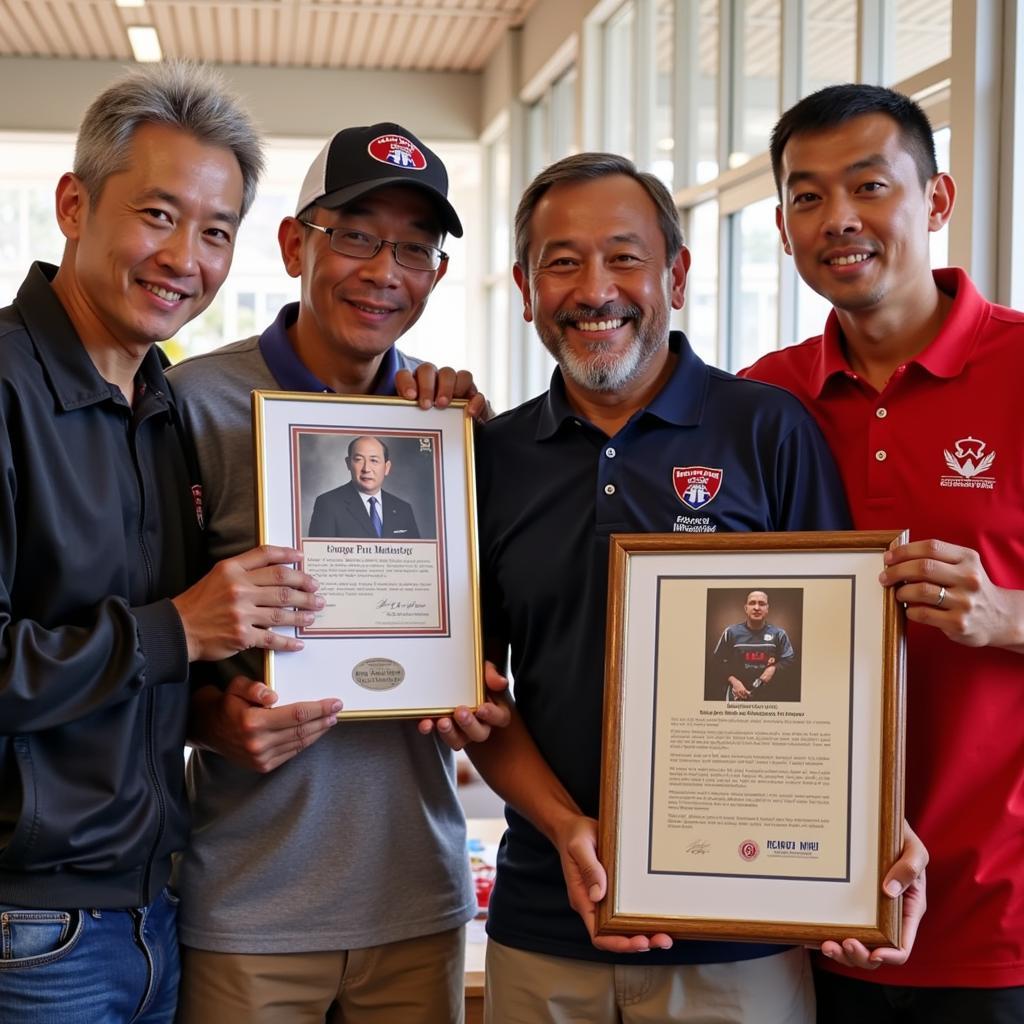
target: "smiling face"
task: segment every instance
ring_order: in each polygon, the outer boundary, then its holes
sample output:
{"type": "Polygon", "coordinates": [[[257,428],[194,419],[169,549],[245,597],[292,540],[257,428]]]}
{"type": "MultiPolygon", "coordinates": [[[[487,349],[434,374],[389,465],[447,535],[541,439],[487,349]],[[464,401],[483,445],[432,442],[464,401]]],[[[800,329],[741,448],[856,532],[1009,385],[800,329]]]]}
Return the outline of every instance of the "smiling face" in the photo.
{"type": "Polygon", "coordinates": [[[513,272],[524,299],[524,319],[533,322],[542,341],[558,362],[568,383],[589,392],[612,392],[656,378],[667,356],[670,309],[682,307],[689,254],[684,248],[670,265],[654,202],[640,184],[626,175],[614,174],[587,181],[554,185],[543,195],[532,214],[529,225],[528,274],[518,264],[513,272]]]}
{"type": "MultiPolygon", "coordinates": [[[[301,277],[301,302],[293,340],[302,360],[323,379],[344,371],[344,367],[378,360],[421,316],[431,291],[447,270],[447,260],[435,271],[414,270],[398,265],[391,246],[385,246],[371,259],[354,258],[332,251],[327,235],[303,226],[296,218],[285,218],[279,233],[282,254],[288,274],[301,277]]],[[[320,226],[358,231],[399,242],[420,242],[440,247],[442,234],[433,205],[420,189],[391,185],[373,191],[335,210],[313,206],[302,218],[320,226]]]]}
{"type": "Polygon", "coordinates": [[[753,591],[748,594],[744,607],[748,629],[761,629],[766,622],[769,604],[766,593],[759,591],[753,591]]]}
{"type": "Polygon", "coordinates": [[[953,187],[948,175],[938,174],[922,186],[914,158],[896,121],[885,114],[875,113],[853,118],[835,128],[791,137],[782,153],[780,178],[782,193],[777,219],[785,250],[793,256],[798,272],[810,287],[829,300],[843,314],[883,309],[896,315],[921,305],[921,296],[934,288],[929,262],[928,233],[944,226],[953,208],[953,187]]]}
{"type": "Polygon", "coordinates": [[[134,133],[125,169],[108,177],[94,202],[83,182],[72,174],[64,174],[57,188],[57,220],[68,242],[54,287],[86,345],[138,349],[172,337],[183,325],[207,308],[229,272],[242,203],[243,179],[237,159],[229,149],[205,144],[186,132],[164,125],[144,124],[134,133]]]}
{"type": "Polygon", "coordinates": [[[391,463],[387,458],[383,446],[380,441],[373,437],[360,437],[352,444],[349,454],[346,458],[346,464],[351,474],[353,483],[359,490],[368,495],[375,494],[380,490],[385,477],[390,473],[391,463]]]}

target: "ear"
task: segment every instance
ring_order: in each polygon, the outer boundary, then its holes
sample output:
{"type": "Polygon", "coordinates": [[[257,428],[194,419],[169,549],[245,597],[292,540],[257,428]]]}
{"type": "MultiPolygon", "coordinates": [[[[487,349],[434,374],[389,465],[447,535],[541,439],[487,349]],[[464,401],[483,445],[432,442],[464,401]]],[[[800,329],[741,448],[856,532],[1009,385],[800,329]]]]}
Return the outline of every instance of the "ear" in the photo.
{"type": "Polygon", "coordinates": [[[440,264],[435,274],[433,282],[431,286],[431,293],[445,275],[449,265],[449,260],[445,258],[440,264]]]}
{"type": "Polygon", "coordinates": [[[938,231],[948,222],[952,214],[955,203],[956,187],[954,179],[947,173],[941,172],[930,179],[927,188],[927,195],[929,206],[928,228],[930,232],[938,231]]]}
{"type": "Polygon", "coordinates": [[[785,227],[782,206],[780,204],[776,206],[775,215],[777,228],[779,232],[783,248],[787,255],[792,256],[792,250],[788,238],[785,227]]]}
{"type": "Polygon", "coordinates": [[[528,277],[518,262],[513,265],[513,275],[515,283],[521,294],[523,299],[523,317],[526,322],[532,322],[533,318],[532,307],[528,277]]]}
{"type": "Polygon", "coordinates": [[[303,247],[306,240],[307,230],[296,217],[287,217],[282,220],[278,230],[278,239],[284,267],[289,276],[296,278],[301,276],[302,267],[303,247]]]}
{"type": "Polygon", "coordinates": [[[89,198],[88,191],[79,177],[71,172],[67,172],[61,176],[55,191],[55,210],[59,229],[69,241],[77,241],[81,235],[83,222],[89,210],[89,198]]]}
{"type": "Polygon", "coordinates": [[[670,269],[671,281],[671,299],[672,309],[682,309],[685,301],[685,285],[691,261],[690,253],[687,247],[683,246],[671,265],[670,269]]]}
{"type": "Polygon", "coordinates": [[[386,477],[390,474],[392,464],[390,460],[386,460],[384,463],[383,476],[386,477]]]}

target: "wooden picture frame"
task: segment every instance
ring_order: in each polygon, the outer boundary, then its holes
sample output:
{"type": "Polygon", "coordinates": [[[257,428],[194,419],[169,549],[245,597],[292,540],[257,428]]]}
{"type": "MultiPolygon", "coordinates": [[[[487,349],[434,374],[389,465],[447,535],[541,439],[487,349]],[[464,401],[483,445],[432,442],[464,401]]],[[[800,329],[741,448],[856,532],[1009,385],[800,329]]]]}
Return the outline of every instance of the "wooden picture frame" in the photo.
{"type": "Polygon", "coordinates": [[[885,549],[907,541],[906,531],[871,531],[694,535],[624,534],[611,537],[599,848],[608,876],[608,894],[598,907],[598,934],[669,934],[680,938],[807,943],[854,937],[870,947],[900,945],[901,900],[884,896],[880,883],[902,848],[905,687],[904,618],[891,590],[877,583],[885,549]],[[753,674],[740,688],[748,697],[726,701],[726,686],[736,695],[734,666],[753,674]],[[767,621],[757,619],[758,592],[769,602],[767,621]],[[784,659],[779,643],[788,641],[792,655],[784,659]]]}

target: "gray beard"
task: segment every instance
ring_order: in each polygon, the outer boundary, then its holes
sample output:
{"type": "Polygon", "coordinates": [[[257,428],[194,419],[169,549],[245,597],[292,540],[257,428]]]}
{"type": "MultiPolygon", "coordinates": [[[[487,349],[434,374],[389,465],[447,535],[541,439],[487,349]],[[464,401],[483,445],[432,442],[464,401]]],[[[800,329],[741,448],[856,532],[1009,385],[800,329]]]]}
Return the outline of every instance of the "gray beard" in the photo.
{"type": "Polygon", "coordinates": [[[598,393],[608,393],[620,390],[640,376],[663,345],[668,332],[668,315],[655,315],[647,323],[639,322],[635,335],[627,350],[616,356],[607,355],[604,343],[596,343],[587,355],[582,356],[573,351],[567,343],[563,332],[557,323],[543,329],[538,325],[537,329],[542,342],[556,360],[564,376],[583,389],[598,393]]]}

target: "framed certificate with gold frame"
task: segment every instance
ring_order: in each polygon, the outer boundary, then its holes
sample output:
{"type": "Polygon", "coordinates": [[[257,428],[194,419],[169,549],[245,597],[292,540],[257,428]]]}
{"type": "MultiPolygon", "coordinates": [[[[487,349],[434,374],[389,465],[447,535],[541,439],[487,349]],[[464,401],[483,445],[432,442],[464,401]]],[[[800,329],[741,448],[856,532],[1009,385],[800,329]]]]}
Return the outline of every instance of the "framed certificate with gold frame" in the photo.
{"type": "Polygon", "coordinates": [[[449,713],[459,705],[474,707],[483,700],[472,423],[463,400],[442,409],[420,410],[415,402],[385,397],[255,391],[252,396],[260,542],[295,547],[304,553],[303,569],[317,579],[326,604],[311,626],[278,628],[304,641],[301,652],[266,652],[266,681],[286,702],[338,696],[345,705],[340,718],[422,717],[449,713]]]}
{"type": "Polygon", "coordinates": [[[899,946],[901,903],[883,895],[880,882],[902,848],[905,666],[903,615],[891,591],[877,582],[886,548],[906,541],[905,531],[694,535],[614,535],[611,540],[600,832],[600,854],[609,874],[608,896],[598,907],[599,934],[671,934],[675,937],[809,943],[853,937],[870,946],[899,946]]]}

